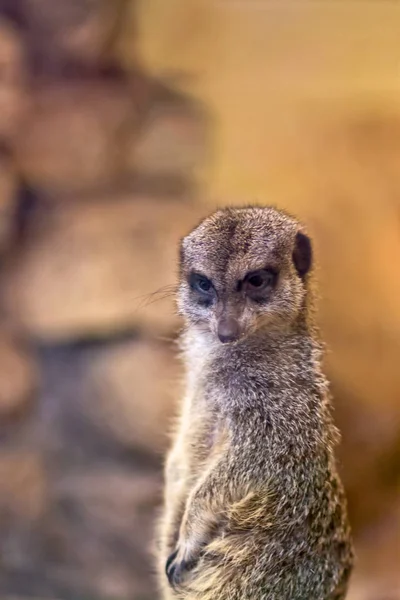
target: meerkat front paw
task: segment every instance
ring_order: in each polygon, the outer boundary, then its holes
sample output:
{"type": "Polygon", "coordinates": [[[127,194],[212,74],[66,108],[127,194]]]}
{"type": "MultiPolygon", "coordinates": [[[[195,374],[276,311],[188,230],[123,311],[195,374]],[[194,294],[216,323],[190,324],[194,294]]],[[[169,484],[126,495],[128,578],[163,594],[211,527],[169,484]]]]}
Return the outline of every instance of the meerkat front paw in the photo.
{"type": "Polygon", "coordinates": [[[193,569],[197,562],[199,557],[196,557],[182,550],[178,547],[167,559],[165,570],[169,583],[172,588],[176,588],[182,584],[191,570],[193,569]]]}
{"type": "Polygon", "coordinates": [[[183,583],[188,576],[190,572],[196,565],[203,554],[205,549],[221,526],[216,514],[211,511],[207,503],[205,504],[202,493],[194,494],[193,495],[181,523],[178,540],[175,551],[169,557],[166,564],[166,572],[169,582],[172,587],[176,587],[183,583]]]}

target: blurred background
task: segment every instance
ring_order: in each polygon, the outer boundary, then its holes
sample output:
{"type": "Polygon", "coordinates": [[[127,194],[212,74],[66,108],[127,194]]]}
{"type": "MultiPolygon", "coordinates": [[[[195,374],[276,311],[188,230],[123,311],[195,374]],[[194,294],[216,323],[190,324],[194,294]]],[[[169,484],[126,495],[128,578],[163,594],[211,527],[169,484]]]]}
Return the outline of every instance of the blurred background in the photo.
{"type": "Polygon", "coordinates": [[[179,327],[171,295],[176,279],[176,242],[203,216],[219,205],[249,202],[279,204],[301,216],[314,236],[319,265],[321,326],[329,347],[326,364],[335,397],[335,416],[343,436],[338,458],[348,494],[358,558],[349,600],[397,600],[400,593],[400,3],[387,1],[225,0],[0,0],[0,597],[31,597],[83,600],[156,600],[150,542],[162,491],[162,458],[167,446],[169,422],[180,390],[181,367],[176,358],[174,343],[179,327]]]}

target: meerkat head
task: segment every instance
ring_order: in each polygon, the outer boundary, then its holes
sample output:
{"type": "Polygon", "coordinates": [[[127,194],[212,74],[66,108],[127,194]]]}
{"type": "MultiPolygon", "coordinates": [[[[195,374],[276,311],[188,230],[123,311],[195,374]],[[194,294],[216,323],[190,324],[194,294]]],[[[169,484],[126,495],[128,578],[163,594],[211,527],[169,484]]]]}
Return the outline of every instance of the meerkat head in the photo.
{"type": "Polygon", "coordinates": [[[211,332],[222,343],[236,342],[262,329],[286,329],[296,322],[304,306],[308,289],[307,282],[312,263],[312,250],[310,240],[296,220],[285,213],[271,207],[252,207],[219,210],[204,220],[188,235],[182,240],[180,252],[180,271],[181,281],[178,294],[178,309],[189,325],[198,326],[201,331],[211,332]]]}

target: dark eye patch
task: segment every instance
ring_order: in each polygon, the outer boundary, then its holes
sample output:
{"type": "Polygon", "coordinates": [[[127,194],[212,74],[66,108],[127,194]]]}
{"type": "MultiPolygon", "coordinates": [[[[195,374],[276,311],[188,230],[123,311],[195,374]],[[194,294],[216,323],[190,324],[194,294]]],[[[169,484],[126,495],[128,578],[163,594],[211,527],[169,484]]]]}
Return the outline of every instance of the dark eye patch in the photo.
{"type": "Polygon", "coordinates": [[[247,274],[242,283],[241,288],[245,291],[247,295],[256,300],[260,300],[264,299],[275,285],[277,278],[277,272],[271,269],[265,268],[267,269],[261,269],[247,274]]]}
{"type": "Polygon", "coordinates": [[[196,292],[205,300],[209,302],[213,296],[215,291],[212,281],[205,276],[198,273],[192,272],[189,277],[189,284],[192,290],[196,292]]]}

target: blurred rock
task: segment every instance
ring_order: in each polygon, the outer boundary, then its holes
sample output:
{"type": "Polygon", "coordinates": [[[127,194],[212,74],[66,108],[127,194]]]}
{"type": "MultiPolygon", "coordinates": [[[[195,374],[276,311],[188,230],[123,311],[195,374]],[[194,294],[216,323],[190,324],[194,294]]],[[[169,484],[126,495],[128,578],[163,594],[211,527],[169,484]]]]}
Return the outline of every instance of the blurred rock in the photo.
{"type": "Polygon", "coordinates": [[[0,252],[3,252],[9,246],[13,232],[13,225],[14,221],[17,187],[17,182],[14,168],[11,163],[10,159],[0,156],[0,252]]]}
{"type": "Polygon", "coordinates": [[[22,449],[9,450],[3,449],[0,455],[0,520],[1,526],[6,526],[10,519],[20,519],[32,521],[42,516],[47,506],[48,494],[46,477],[43,463],[41,457],[35,452],[22,449]]]}
{"type": "Polygon", "coordinates": [[[4,282],[5,302],[9,316],[32,336],[48,340],[99,337],[127,329],[138,328],[164,334],[174,332],[179,322],[175,314],[173,294],[176,277],[178,241],[198,221],[204,210],[191,203],[127,195],[105,199],[109,201],[65,203],[56,207],[37,232],[10,267],[4,282]]]}
{"type": "Polygon", "coordinates": [[[362,580],[355,579],[350,588],[348,595],[346,596],[347,600],[400,600],[400,593],[397,587],[392,586],[386,582],[381,580],[373,581],[361,579],[362,580]]]}
{"type": "MultiPolygon", "coordinates": [[[[375,519],[393,503],[396,483],[400,478],[400,418],[398,409],[390,405],[388,398],[384,396],[375,404],[371,404],[362,397],[349,395],[344,388],[334,389],[335,417],[342,434],[342,441],[338,451],[340,466],[347,492],[353,528],[358,531],[375,519]]],[[[335,372],[330,378],[336,383],[335,372]]]]}
{"type": "Polygon", "coordinates": [[[151,109],[142,126],[140,137],[132,139],[127,156],[129,171],[134,170],[143,177],[160,176],[174,176],[187,177],[194,173],[195,169],[204,166],[206,145],[205,132],[205,123],[200,114],[195,112],[193,108],[164,103],[160,103],[151,109]]]}
{"type": "Polygon", "coordinates": [[[28,405],[33,398],[37,386],[38,374],[33,359],[17,344],[5,336],[0,336],[0,419],[7,418],[21,413],[28,405]]]}
{"type": "Polygon", "coordinates": [[[33,94],[31,111],[23,131],[16,141],[16,160],[20,171],[27,183],[49,193],[85,191],[89,189],[99,189],[114,183],[122,173],[121,143],[124,139],[126,129],[134,130],[136,115],[132,99],[125,85],[97,80],[78,83],[59,83],[42,87],[33,94]]]}
{"type": "Polygon", "coordinates": [[[23,0],[24,4],[25,18],[29,28],[31,45],[35,54],[35,66],[39,73],[58,75],[78,69],[80,65],[86,67],[97,67],[107,62],[107,53],[115,33],[123,6],[122,0],[70,0],[66,2],[62,0],[23,0]]]}
{"type": "Polygon", "coordinates": [[[182,375],[180,365],[175,355],[177,350],[170,344],[145,340],[120,344],[115,348],[104,349],[93,358],[89,367],[89,388],[86,394],[91,399],[90,412],[92,419],[108,434],[124,445],[139,448],[159,456],[166,448],[171,428],[171,419],[180,396],[180,379],[182,375]]]}
{"type": "MultiPolygon", "coordinates": [[[[160,500],[161,484],[155,475],[141,475],[116,468],[92,470],[88,472],[83,471],[63,477],[55,490],[55,508],[48,516],[46,528],[44,532],[46,551],[59,573],[70,574],[71,581],[78,580],[86,594],[130,600],[132,598],[154,598],[151,552],[155,511],[160,500]]],[[[80,590],[75,583],[75,590],[80,590]]]]}
{"type": "Polygon", "coordinates": [[[21,39],[16,30],[6,21],[0,18],[0,140],[10,140],[16,133],[19,127],[27,105],[27,99],[25,87],[26,66],[25,61],[24,50],[21,39]]]}
{"type": "Polygon", "coordinates": [[[400,489],[398,489],[391,506],[386,509],[375,522],[366,527],[357,539],[357,563],[353,578],[352,584],[347,600],[400,600],[400,575],[398,567],[400,546],[400,489]]]}

